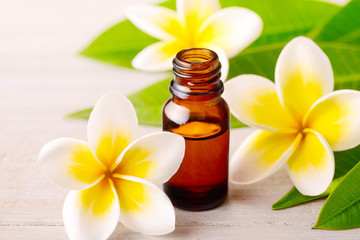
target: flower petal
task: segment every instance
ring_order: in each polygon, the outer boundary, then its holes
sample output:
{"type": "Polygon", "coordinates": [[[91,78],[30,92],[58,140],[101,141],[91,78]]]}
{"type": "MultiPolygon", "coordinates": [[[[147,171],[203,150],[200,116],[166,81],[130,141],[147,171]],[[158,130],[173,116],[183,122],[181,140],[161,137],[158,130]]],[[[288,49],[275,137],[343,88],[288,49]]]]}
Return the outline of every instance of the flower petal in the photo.
{"type": "Polygon", "coordinates": [[[125,13],[128,18],[133,24],[144,32],[158,39],[163,40],[167,40],[177,38],[182,38],[183,32],[183,28],[179,20],[177,13],[174,11],[164,7],[147,5],[140,5],[138,6],[133,6],[126,9],[125,13]]]}
{"type": "Polygon", "coordinates": [[[175,213],[172,205],[166,194],[153,184],[142,179],[130,176],[124,176],[120,179],[114,179],[115,186],[119,197],[121,210],[120,217],[120,222],[130,229],[146,234],[155,235],[159,235],[166,234],[173,231],[175,227],[175,213]]]}
{"type": "Polygon", "coordinates": [[[267,79],[256,75],[241,75],[229,80],[225,84],[225,91],[223,95],[230,107],[232,114],[242,122],[253,127],[271,131],[282,129],[284,131],[293,131],[298,128],[298,125],[291,116],[281,104],[277,95],[274,83],[267,79]]]}
{"type": "Polygon", "coordinates": [[[180,21],[188,32],[188,36],[196,36],[203,22],[215,12],[221,9],[219,2],[219,0],[176,0],[176,6],[177,10],[180,21]]]}
{"type": "Polygon", "coordinates": [[[102,164],[97,161],[86,142],[75,139],[67,138],[59,138],[48,143],[42,148],[39,154],[38,163],[43,173],[58,184],[70,189],[79,190],[88,188],[102,179],[104,173],[102,164]]]}
{"type": "Polygon", "coordinates": [[[258,130],[248,137],[237,150],[231,159],[230,164],[230,179],[236,183],[247,184],[262,180],[276,171],[282,166],[284,165],[296,147],[301,138],[301,135],[293,134],[287,134],[276,132],[264,131],[258,130]]]}
{"type": "Polygon", "coordinates": [[[140,52],[136,56],[132,61],[132,66],[137,69],[145,71],[164,71],[168,70],[172,68],[172,61],[176,54],[181,50],[187,47],[180,42],[176,41],[162,41],[153,44],[147,47],[140,52]]]}
{"type": "Polygon", "coordinates": [[[283,104],[293,115],[297,119],[301,121],[306,113],[316,100],[332,91],[334,86],[334,79],[331,64],[327,56],[311,39],[303,37],[297,37],[287,44],[281,53],[276,64],[275,75],[275,82],[280,100],[283,104]]]}
{"type": "Polygon", "coordinates": [[[229,62],[228,58],[225,53],[225,52],[222,51],[222,49],[214,47],[214,52],[215,50],[219,58],[219,60],[221,64],[221,79],[224,83],[227,79],[227,78],[229,70],[229,62]]]}
{"type": "Polygon", "coordinates": [[[64,203],[63,210],[63,218],[66,231],[70,239],[89,240],[107,239],[112,233],[118,224],[120,212],[119,201],[113,186],[106,178],[94,186],[88,189],[80,191],[71,191],[68,195],[64,203]]]}
{"type": "Polygon", "coordinates": [[[129,175],[141,178],[144,178],[155,183],[163,183],[169,180],[177,171],[183,159],[185,148],[185,139],[179,135],[167,132],[161,132],[159,133],[150,134],[140,138],[126,148],[118,160],[114,165],[117,168],[112,172],[124,175],[129,175]]]}
{"type": "Polygon", "coordinates": [[[99,99],[94,108],[90,116],[88,124],[88,139],[90,148],[99,161],[109,167],[114,163],[121,153],[132,141],[134,137],[138,124],[135,110],[130,101],[125,97],[114,92],[109,92],[99,99]]]}
{"type": "Polygon", "coordinates": [[[200,42],[209,42],[215,44],[224,50],[228,58],[233,57],[257,39],[261,33],[263,25],[261,18],[254,12],[248,9],[237,7],[228,7],[230,8],[223,9],[210,16],[203,24],[200,29],[201,34],[200,37],[200,42]]]}
{"type": "Polygon", "coordinates": [[[326,139],[330,146],[335,151],[341,151],[352,148],[360,144],[360,92],[352,90],[340,90],[327,95],[319,99],[310,110],[307,116],[304,120],[304,126],[315,130],[321,134],[326,139]]]}
{"type": "Polygon", "coordinates": [[[308,130],[295,151],[288,161],[288,169],[291,179],[298,190],[304,195],[315,196],[324,192],[328,187],[332,181],[334,174],[335,167],[334,156],[329,145],[321,134],[311,130],[308,130]]]}

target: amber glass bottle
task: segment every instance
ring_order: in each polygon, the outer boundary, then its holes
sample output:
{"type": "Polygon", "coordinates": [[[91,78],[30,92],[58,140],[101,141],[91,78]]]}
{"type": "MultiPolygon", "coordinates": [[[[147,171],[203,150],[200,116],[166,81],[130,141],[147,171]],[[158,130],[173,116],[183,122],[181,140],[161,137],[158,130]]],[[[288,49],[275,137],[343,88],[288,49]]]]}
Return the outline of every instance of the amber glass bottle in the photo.
{"type": "Polygon", "coordinates": [[[229,126],[229,110],[227,104],[221,97],[223,90],[223,84],[220,78],[220,72],[221,66],[217,54],[211,50],[199,48],[191,48],[180,51],[173,60],[173,72],[175,76],[170,85],[170,90],[173,96],[166,103],[163,109],[163,130],[176,133],[185,137],[186,147],[184,159],[178,171],[164,186],[165,191],[175,206],[182,209],[197,211],[215,208],[226,199],[228,184],[229,126]]]}

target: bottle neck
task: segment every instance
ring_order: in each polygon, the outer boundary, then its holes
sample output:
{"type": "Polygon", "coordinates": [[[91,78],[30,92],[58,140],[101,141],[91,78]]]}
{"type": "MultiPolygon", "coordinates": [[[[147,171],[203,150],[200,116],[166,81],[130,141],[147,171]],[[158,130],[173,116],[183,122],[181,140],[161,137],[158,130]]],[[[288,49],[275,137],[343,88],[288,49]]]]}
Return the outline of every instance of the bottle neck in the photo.
{"type": "Polygon", "coordinates": [[[170,90],[174,97],[184,99],[209,100],[220,96],[224,90],[223,83],[220,79],[221,75],[220,68],[221,70],[221,64],[216,53],[210,50],[201,48],[191,48],[180,51],[173,60],[173,72],[175,76],[170,85],[170,90]]]}

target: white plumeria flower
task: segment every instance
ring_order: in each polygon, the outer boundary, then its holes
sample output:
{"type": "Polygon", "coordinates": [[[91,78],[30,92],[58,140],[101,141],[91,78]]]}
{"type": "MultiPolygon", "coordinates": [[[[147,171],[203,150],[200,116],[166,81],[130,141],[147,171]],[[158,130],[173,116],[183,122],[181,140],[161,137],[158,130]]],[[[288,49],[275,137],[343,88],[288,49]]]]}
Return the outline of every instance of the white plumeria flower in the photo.
{"type": "Polygon", "coordinates": [[[230,167],[230,178],[237,183],[250,183],[258,181],[273,173],[286,163],[289,174],[296,188],[304,195],[317,195],[323,193],[328,187],[332,180],[334,173],[334,156],[332,151],[340,151],[352,148],[360,143],[360,92],[352,90],[341,90],[333,92],[334,84],[333,72],[329,59],[321,49],[310,39],[303,37],[298,37],[289,42],[282,51],[277,62],[275,72],[275,84],[269,80],[255,75],[241,75],[225,83],[225,91],[224,96],[228,103],[233,114],[240,120],[248,125],[259,129],[247,138],[235,153],[231,160],[230,167]]]}
{"type": "Polygon", "coordinates": [[[107,239],[113,232],[119,221],[128,228],[147,234],[156,235],[165,234],[174,230],[175,224],[175,215],[173,206],[167,196],[155,184],[165,183],[178,169],[183,159],[185,144],[183,137],[172,133],[163,132],[147,135],[134,141],[134,137],[137,126],[137,118],[134,108],[128,99],[115,93],[108,93],[98,101],[91,114],[88,124],[88,143],[80,140],[68,138],[61,138],[50,142],[43,147],[40,152],[38,162],[43,172],[51,179],[57,183],[71,190],[66,199],[63,208],[63,218],[66,231],[70,239],[81,239],[92,240],[107,239]]]}
{"type": "Polygon", "coordinates": [[[222,80],[226,79],[229,66],[228,58],[234,57],[236,55],[258,38],[262,30],[262,20],[257,14],[250,10],[238,7],[233,7],[222,9],[221,8],[218,0],[177,0],[176,3],[177,12],[164,7],[147,5],[130,7],[126,10],[126,14],[130,21],[143,31],[148,34],[160,40],[160,41],[145,48],[133,59],[132,64],[134,68],[146,71],[164,71],[172,68],[172,60],[176,54],[183,49],[195,47],[207,48],[213,50],[218,54],[222,67],[222,80]]]}

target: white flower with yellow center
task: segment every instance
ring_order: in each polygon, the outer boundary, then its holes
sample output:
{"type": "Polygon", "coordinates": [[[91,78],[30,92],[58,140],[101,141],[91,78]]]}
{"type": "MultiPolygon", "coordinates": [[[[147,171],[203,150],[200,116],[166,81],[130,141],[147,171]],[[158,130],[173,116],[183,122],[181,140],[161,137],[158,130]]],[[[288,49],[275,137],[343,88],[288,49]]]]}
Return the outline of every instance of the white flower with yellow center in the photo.
{"type": "Polygon", "coordinates": [[[341,151],[352,148],[360,143],[360,92],[352,90],[341,90],[333,92],[334,84],[333,72],[329,59],[321,49],[310,39],[303,37],[298,37],[289,42],[282,51],[277,62],[275,72],[275,84],[269,80],[255,75],[241,75],[225,83],[225,98],[229,104],[232,112],[237,118],[248,125],[259,129],[247,138],[235,153],[231,160],[230,167],[230,176],[233,181],[239,183],[250,183],[261,180],[273,173],[286,163],[289,174],[296,188],[304,195],[318,195],[325,191],[331,182],[334,175],[334,156],[332,151],[341,151]]]}
{"type": "Polygon", "coordinates": [[[127,98],[112,92],[100,98],[92,112],[88,124],[88,143],[80,140],[68,138],[61,138],[50,142],[42,148],[39,155],[38,162],[43,172],[51,179],[57,183],[71,190],[66,199],[63,208],[63,217],[65,228],[70,239],[77,239],[96,240],[109,238],[119,221],[128,228],[147,234],[156,235],[165,234],[174,230],[175,224],[175,215],[173,206],[167,196],[155,184],[165,183],[178,169],[182,161],[185,148],[184,139],[179,135],[163,132],[147,135],[134,141],[134,137],[137,126],[137,118],[134,108],[127,98]]]}
{"type": "Polygon", "coordinates": [[[196,47],[207,48],[213,50],[218,54],[222,67],[222,79],[225,80],[228,72],[229,65],[228,58],[233,57],[257,39],[262,30],[262,20],[257,14],[247,9],[238,7],[233,7],[222,9],[221,8],[218,0],[177,0],[176,3],[177,12],[164,7],[156,6],[135,6],[127,9],[126,14],[130,21],[143,31],[148,34],[160,40],[160,41],[149,46],[144,49],[133,59],[132,64],[134,68],[146,71],[164,71],[172,68],[172,60],[178,51],[183,49],[196,47]]]}

